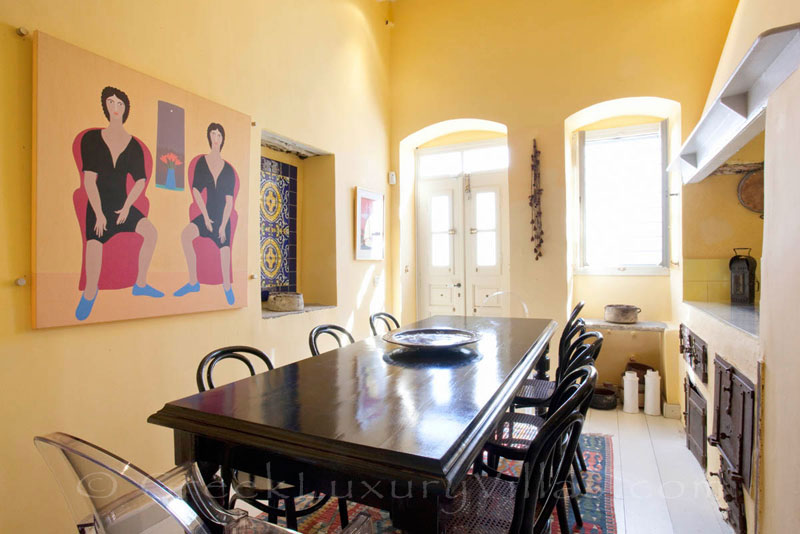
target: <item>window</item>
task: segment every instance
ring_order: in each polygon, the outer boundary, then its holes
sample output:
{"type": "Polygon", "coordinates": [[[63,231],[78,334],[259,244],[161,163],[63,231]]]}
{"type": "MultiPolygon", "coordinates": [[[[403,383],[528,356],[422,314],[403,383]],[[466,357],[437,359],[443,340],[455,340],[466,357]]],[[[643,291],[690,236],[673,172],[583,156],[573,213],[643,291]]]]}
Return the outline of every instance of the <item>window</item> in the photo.
{"type": "Polygon", "coordinates": [[[451,147],[441,148],[429,148],[421,149],[418,158],[418,178],[425,179],[454,177],[465,174],[503,170],[508,168],[508,148],[503,139],[502,144],[495,142],[480,142],[466,144],[455,150],[451,147]]]}
{"type": "Polygon", "coordinates": [[[579,272],[592,273],[650,273],[664,270],[667,266],[667,191],[665,151],[665,122],[630,127],[580,132],[581,156],[580,191],[581,213],[581,245],[579,272]]]}

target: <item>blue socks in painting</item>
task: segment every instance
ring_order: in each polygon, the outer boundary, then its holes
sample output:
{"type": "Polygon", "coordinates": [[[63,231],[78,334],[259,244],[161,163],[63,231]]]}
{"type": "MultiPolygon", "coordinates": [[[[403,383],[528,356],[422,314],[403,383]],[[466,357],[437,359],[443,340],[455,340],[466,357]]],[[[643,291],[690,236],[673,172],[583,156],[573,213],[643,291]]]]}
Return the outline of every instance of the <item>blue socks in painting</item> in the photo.
{"type": "Polygon", "coordinates": [[[132,295],[137,296],[147,296],[155,298],[159,298],[164,296],[164,293],[154,288],[148,284],[144,286],[139,286],[134,284],[132,291],[132,295]]]}
{"type": "Polygon", "coordinates": [[[82,294],[78,305],[76,309],[75,315],[78,320],[82,321],[86,319],[90,314],[94,303],[97,297],[97,292],[94,298],[90,300],[86,299],[84,295],[82,294]]]}
{"type": "Polygon", "coordinates": [[[233,305],[235,303],[235,299],[233,291],[231,286],[231,288],[224,291],[227,301],[229,305],[233,305]]]}
{"type": "Polygon", "coordinates": [[[177,297],[181,297],[189,293],[199,292],[200,288],[199,282],[194,284],[188,283],[183,286],[174,292],[173,295],[177,297]]]}

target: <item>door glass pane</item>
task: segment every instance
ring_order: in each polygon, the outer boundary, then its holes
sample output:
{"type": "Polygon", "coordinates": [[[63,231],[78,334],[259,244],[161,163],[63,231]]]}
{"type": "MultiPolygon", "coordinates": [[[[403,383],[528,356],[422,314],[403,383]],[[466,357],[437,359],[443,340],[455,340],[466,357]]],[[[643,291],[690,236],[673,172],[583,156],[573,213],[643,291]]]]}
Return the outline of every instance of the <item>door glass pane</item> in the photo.
{"type": "Polygon", "coordinates": [[[447,195],[439,195],[431,198],[431,232],[445,232],[450,230],[450,197],[447,195]]]}
{"type": "Polygon", "coordinates": [[[419,173],[421,178],[448,176],[456,176],[462,173],[462,161],[460,152],[446,152],[442,153],[425,154],[419,156],[419,173]]]}
{"type": "Polygon", "coordinates": [[[494,230],[496,227],[496,194],[493,190],[486,192],[480,192],[475,196],[476,226],[477,230],[494,230]]]}
{"type": "Polygon", "coordinates": [[[450,235],[446,233],[436,233],[432,235],[431,241],[432,249],[431,253],[432,263],[433,267],[448,267],[450,264],[450,235]]]}
{"type": "Polygon", "coordinates": [[[477,233],[476,238],[476,260],[478,266],[494,266],[497,264],[496,243],[496,232],[492,231],[482,231],[477,233]]]}
{"type": "Polygon", "coordinates": [[[489,147],[477,148],[464,151],[464,172],[468,173],[504,169],[508,168],[508,149],[506,145],[489,147]]]}

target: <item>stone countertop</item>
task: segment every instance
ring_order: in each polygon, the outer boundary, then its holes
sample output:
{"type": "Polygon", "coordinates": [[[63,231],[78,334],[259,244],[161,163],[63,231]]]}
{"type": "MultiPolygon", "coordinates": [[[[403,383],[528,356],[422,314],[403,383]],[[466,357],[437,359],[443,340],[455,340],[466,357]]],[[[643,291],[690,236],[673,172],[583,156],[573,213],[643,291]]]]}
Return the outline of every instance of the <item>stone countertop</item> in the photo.
{"type": "Polygon", "coordinates": [[[634,323],[627,324],[610,322],[600,319],[596,319],[584,318],[587,330],[596,329],[612,330],[633,331],[656,332],[663,333],[667,328],[667,324],[663,322],[649,321],[641,321],[634,323]]]}
{"type": "Polygon", "coordinates": [[[271,319],[289,315],[301,314],[319,310],[334,308],[336,306],[332,305],[306,304],[303,310],[291,311],[273,311],[266,309],[265,305],[262,301],[262,319],[271,319]]]}
{"type": "Polygon", "coordinates": [[[759,306],[717,302],[684,301],[685,304],[706,313],[719,320],[754,337],[759,338],[759,306]]]}

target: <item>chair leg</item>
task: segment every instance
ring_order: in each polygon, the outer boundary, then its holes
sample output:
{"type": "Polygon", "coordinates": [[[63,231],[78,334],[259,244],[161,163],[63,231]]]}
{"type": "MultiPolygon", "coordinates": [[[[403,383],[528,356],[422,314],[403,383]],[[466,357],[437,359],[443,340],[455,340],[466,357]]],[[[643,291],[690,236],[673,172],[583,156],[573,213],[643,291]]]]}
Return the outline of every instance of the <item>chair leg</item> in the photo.
{"type": "Polygon", "coordinates": [[[491,452],[489,452],[488,455],[488,460],[487,462],[488,466],[497,471],[499,466],[499,457],[498,455],[491,452]]]}
{"type": "Polygon", "coordinates": [[[584,472],[588,469],[587,468],[583,454],[580,444],[578,442],[576,454],[582,471],[584,472]]]}
{"type": "Polygon", "coordinates": [[[294,530],[298,530],[297,517],[295,503],[293,498],[283,498],[285,504],[286,518],[287,528],[294,530]]]}
{"type": "MultiPolygon", "coordinates": [[[[268,500],[269,506],[273,508],[279,508],[279,499],[276,497],[270,496],[268,500]]],[[[277,524],[277,515],[272,513],[268,514],[268,522],[275,524],[277,524]]]]}
{"type": "Polygon", "coordinates": [[[570,532],[569,528],[568,521],[567,513],[563,495],[558,498],[556,506],[558,519],[559,522],[560,532],[565,534],[570,532]]]}
{"type": "Polygon", "coordinates": [[[583,523],[579,505],[578,501],[575,495],[574,488],[572,482],[569,478],[567,481],[568,493],[573,514],[576,524],[579,528],[583,528],[583,523]]]}
{"type": "Polygon", "coordinates": [[[573,458],[572,465],[574,474],[577,480],[580,490],[582,494],[586,494],[586,490],[581,471],[576,458],[573,458]]]}
{"type": "Polygon", "coordinates": [[[340,518],[341,528],[343,529],[347,526],[349,522],[347,502],[345,498],[338,498],[338,507],[340,518]]]}

